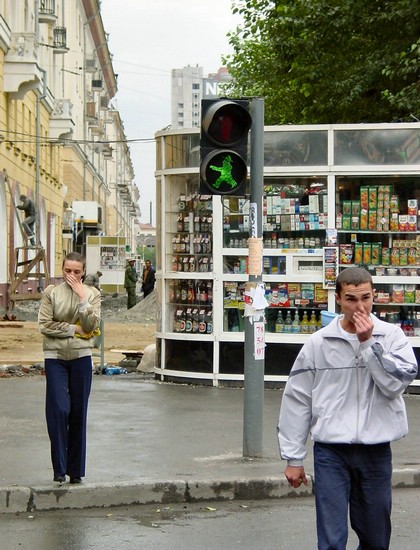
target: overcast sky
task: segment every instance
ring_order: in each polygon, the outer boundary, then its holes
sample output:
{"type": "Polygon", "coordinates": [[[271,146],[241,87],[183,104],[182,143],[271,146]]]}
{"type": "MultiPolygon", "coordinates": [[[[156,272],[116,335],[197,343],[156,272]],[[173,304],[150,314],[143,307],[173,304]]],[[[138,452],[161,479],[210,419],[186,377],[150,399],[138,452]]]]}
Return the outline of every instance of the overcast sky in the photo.
{"type": "MultiPolygon", "coordinates": [[[[118,91],[115,106],[121,113],[127,140],[153,138],[156,132],[171,123],[171,70],[189,65],[202,65],[204,75],[217,71],[221,65],[221,56],[230,52],[227,33],[235,29],[239,19],[231,14],[231,0],[101,0],[101,12],[105,30],[109,35],[109,48],[113,58],[114,71],[118,74],[118,91]]],[[[141,223],[150,223],[150,203],[154,203],[152,223],[156,224],[155,209],[155,143],[130,143],[131,155],[137,183],[141,194],[140,205],[142,212],[141,223]]]]}

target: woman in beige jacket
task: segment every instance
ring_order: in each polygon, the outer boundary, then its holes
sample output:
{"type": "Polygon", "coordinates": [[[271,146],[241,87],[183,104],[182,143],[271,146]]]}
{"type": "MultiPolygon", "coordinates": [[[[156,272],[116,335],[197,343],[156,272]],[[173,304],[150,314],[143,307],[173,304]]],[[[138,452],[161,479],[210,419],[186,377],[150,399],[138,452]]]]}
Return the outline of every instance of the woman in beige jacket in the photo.
{"type": "Polygon", "coordinates": [[[47,426],[51,444],[51,455],[54,474],[54,481],[62,483],[66,480],[66,475],[70,476],[70,483],[80,483],[85,475],[87,410],[92,380],[92,349],[94,345],[94,337],[99,330],[101,296],[98,290],[83,283],[86,270],[84,255],[74,252],[66,256],[63,263],[64,282],[57,285],[50,285],[45,289],[42,299],[38,318],[40,331],[43,335],[46,381],[46,414],[47,426]]]}

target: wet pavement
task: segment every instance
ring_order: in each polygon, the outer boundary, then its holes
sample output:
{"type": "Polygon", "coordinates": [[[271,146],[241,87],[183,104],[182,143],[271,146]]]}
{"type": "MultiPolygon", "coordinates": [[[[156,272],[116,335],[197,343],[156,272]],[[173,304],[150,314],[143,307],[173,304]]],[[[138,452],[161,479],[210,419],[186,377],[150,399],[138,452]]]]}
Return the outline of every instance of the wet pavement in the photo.
{"type": "MultiPolygon", "coordinates": [[[[276,498],[292,494],[283,476],[284,464],[279,460],[276,435],[276,426],[282,390],[266,389],[264,393],[264,458],[248,459],[242,457],[243,435],[243,390],[239,388],[220,388],[162,383],[135,375],[105,376],[95,375],[89,409],[87,465],[86,477],[82,486],[53,483],[44,413],[45,379],[41,376],[0,380],[0,512],[14,512],[58,508],[79,508],[133,503],[178,502],[218,499],[276,498]]],[[[394,486],[420,487],[420,395],[406,395],[410,427],[409,437],[393,444],[394,486]]],[[[307,472],[312,473],[312,450],[309,442],[308,449],[307,472]]],[[[310,495],[312,488],[310,484],[307,489],[302,487],[296,494],[310,495]]]]}

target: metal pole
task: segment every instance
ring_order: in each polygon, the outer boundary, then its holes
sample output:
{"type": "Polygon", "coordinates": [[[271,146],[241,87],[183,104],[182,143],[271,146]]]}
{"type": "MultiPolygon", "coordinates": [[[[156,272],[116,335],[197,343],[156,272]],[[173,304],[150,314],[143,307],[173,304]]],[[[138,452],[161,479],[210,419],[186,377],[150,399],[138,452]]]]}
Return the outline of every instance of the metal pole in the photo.
{"type": "MultiPolygon", "coordinates": [[[[252,316],[246,316],[244,320],[245,339],[244,352],[244,418],[243,441],[243,457],[263,457],[263,420],[264,398],[264,353],[259,357],[256,351],[258,346],[257,341],[258,336],[261,345],[261,336],[264,347],[264,310],[252,316]],[[257,334],[257,327],[263,331],[257,334]]],[[[251,185],[250,208],[250,237],[262,240],[263,216],[263,190],[264,148],[263,144],[264,134],[264,100],[260,98],[254,98],[251,103],[252,113],[251,144],[251,185]]],[[[261,256],[253,258],[250,245],[249,264],[253,260],[260,263],[260,268],[255,271],[255,275],[249,275],[249,283],[255,285],[262,282],[262,242],[261,245],[261,256]]]]}

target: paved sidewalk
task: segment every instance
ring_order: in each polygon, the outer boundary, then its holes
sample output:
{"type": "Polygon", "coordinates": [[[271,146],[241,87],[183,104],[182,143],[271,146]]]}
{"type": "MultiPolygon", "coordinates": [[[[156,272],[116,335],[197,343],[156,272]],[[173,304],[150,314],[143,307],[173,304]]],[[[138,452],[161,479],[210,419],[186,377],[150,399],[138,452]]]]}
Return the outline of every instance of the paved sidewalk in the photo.
{"type": "MultiPolygon", "coordinates": [[[[0,380],[0,512],[22,512],[36,509],[67,508],[153,502],[159,503],[220,498],[275,498],[289,495],[291,491],[283,475],[284,465],[278,457],[276,426],[282,390],[265,389],[264,416],[264,458],[249,460],[242,457],[243,431],[243,390],[236,388],[220,388],[167,384],[143,380],[139,375],[117,376],[95,376],[89,410],[88,433],[87,474],[82,486],[53,483],[44,413],[45,380],[42,376],[0,380]]],[[[410,435],[403,440],[393,444],[394,486],[420,487],[420,395],[405,396],[409,415],[410,435]]],[[[310,443],[306,471],[312,473],[312,454],[310,443]]],[[[301,487],[296,493],[307,494],[312,491],[311,483],[308,488],[301,487]]]]}

